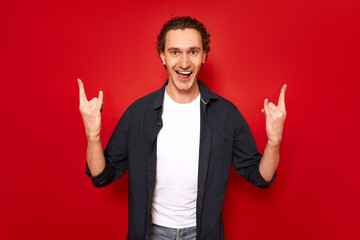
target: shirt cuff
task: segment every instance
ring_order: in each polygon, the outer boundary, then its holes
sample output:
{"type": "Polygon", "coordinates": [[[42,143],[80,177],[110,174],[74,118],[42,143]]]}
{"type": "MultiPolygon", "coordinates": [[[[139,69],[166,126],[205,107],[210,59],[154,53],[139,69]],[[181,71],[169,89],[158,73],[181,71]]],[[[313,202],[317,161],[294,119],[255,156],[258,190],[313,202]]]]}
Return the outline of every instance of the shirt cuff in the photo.
{"type": "Polygon", "coordinates": [[[266,181],[262,176],[260,173],[259,168],[259,166],[257,166],[257,172],[256,170],[254,175],[255,181],[255,186],[261,188],[265,189],[269,187],[273,182],[274,184],[274,182],[276,178],[276,171],[274,174],[271,180],[270,181],[266,181]]]}
{"type": "Polygon", "coordinates": [[[88,177],[92,180],[94,186],[97,187],[102,187],[107,185],[108,176],[110,175],[111,170],[109,164],[107,164],[106,162],[105,167],[101,173],[95,176],[92,176],[89,168],[87,162],[86,165],[86,170],[85,172],[88,177]]]}

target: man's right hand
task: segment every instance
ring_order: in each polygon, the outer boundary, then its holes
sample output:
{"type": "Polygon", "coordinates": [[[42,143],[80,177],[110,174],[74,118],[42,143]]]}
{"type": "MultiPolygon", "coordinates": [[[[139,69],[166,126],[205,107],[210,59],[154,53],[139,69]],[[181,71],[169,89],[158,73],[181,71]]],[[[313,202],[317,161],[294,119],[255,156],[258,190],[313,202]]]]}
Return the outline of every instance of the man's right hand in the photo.
{"type": "Polygon", "coordinates": [[[77,79],[79,87],[79,96],[80,100],[79,109],[84,122],[85,130],[88,141],[97,140],[98,140],[100,136],[101,124],[101,113],[103,105],[103,92],[99,90],[99,94],[98,97],[96,97],[88,101],[85,92],[83,82],[79,79],[77,79]]]}

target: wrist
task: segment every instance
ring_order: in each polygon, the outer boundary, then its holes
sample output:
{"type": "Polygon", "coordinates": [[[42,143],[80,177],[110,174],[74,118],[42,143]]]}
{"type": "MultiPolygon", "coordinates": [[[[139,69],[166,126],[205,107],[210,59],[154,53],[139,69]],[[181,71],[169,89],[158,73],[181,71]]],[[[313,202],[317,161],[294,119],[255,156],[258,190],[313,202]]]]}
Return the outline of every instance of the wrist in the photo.
{"type": "Polygon", "coordinates": [[[96,134],[98,135],[88,135],[87,138],[88,143],[92,143],[101,142],[100,138],[100,134],[96,134]]]}
{"type": "Polygon", "coordinates": [[[275,148],[279,148],[280,146],[281,140],[274,140],[268,139],[267,144],[268,145],[275,148]]]}

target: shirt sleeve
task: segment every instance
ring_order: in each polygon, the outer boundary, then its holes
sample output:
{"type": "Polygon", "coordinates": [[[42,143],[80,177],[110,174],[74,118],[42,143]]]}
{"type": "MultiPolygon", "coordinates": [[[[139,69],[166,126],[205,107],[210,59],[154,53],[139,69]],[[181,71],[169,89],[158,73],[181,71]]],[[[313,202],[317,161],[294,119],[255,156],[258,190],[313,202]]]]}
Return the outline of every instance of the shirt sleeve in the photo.
{"type": "Polygon", "coordinates": [[[234,141],[233,156],[232,163],[237,173],[256,186],[260,188],[267,188],[274,182],[276,177],[276,172],[273,177],[270,181],[263,180],[265,179],[260,175],[259,167],[262,156],[259,152],[252,134],[250,129],[246,121],[238,109],[237,109],[235,119],[235,132],[234,141]]]}
{"type": "Polygon", "coordinates": [[[131,122],[130,117],[130,109],[127,109],[119,121],[114,131],[111,136],[107,145],[104,152],[105,160],[105,169],[98,175],[92,177],[91,173],[87,163],[86,168],[85,174],[92,180],[94,187],[103,187],[115,181],[123,175],[127,171],[128,167],[128,143],[130,127],[131,122]]]}

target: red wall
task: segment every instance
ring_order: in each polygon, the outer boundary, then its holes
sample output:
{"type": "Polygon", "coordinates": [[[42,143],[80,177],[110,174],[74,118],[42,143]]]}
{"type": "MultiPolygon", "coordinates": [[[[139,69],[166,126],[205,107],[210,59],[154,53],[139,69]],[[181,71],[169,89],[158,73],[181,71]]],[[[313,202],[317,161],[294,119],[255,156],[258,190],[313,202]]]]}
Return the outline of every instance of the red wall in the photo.
{"type": "Polygon", "coordinates": [[[266,141],[264,118],[261,112],[264,97],[276,102],[282,83],[288,83],[286,102],[288,114],[286,121],[276,182],[267,190],[257,189],[232,171],[229,181],[223,214],[227,239],[354,239],[358,232],[360,210],[359,171],[359,66],[359,32],[360,8],[359,1],[337,0],[213,1],[127,1],[5,1],[0,2],[1,50],[0,79],[1,185],[0,208],[0,239],[125,239],[127,226],[127,175],[107,188],[95,189],[84,173],[86,141],[81,117],[78,108],[78,90],[76,78],[83,79],[88,97],[96,96],[99,89],[104,91],[104,104],[102,136],[104,146],[122,113],[134,100],[160,87],[166,79],[166,73],[156,52],[156,37],[162,25],[173,15],[191,15],[204,22],[212,34],[211,51],[199,77],[214,91],[234,102],[245,116],[257,141],[259,149],[263,151],[266,141]]]}

